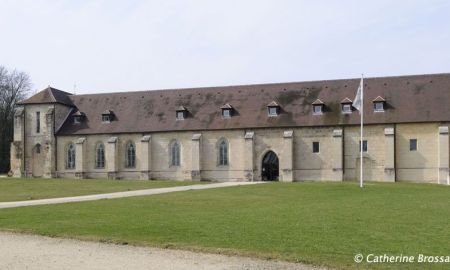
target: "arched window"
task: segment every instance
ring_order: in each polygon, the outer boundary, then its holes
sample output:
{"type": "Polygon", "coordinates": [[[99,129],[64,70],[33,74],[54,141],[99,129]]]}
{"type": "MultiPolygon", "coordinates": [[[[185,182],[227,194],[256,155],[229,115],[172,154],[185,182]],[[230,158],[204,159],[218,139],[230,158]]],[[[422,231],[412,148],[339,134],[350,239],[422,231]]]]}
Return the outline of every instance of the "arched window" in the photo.
{"type": "Polygon", "coordinates": [[[171,152],[171,166],[180,166],[180,145],[176,140],[171,146],[170,150],[171,152]]]}
{"type": "Polygon", "coordinates": [[[135,146],[133,142],[128,142],[126,146],[126,168],[135,168],[136,166],[136,155],[135,146]]]}
{"type": "Polygon", "coordinates": [[[226,139],[221,139],[218,144],[218,165],[221,166],[227,166],[229,165],[228,152],[228,143],[226,139]]]}
{"type": "Polygon", "coordinates": [[[76,152],[75,147],[73,143],[71,143],[67,146],[66,155],[66,169],[74,169],[75,167],[76,152]]]}
{"type": "Polygon", "coordinates": [[[105,150],[104,145],[103,143],[99,143],[96,145],[96,149],[95,164],[96,168],[100,169],[105,168],[105,150]]]}
{"type": "Polygon", "coordinates": [[[41,145],[40,144],[36,144],[35,148],[36,154],[40,154],[41,152],[41,145]]]}

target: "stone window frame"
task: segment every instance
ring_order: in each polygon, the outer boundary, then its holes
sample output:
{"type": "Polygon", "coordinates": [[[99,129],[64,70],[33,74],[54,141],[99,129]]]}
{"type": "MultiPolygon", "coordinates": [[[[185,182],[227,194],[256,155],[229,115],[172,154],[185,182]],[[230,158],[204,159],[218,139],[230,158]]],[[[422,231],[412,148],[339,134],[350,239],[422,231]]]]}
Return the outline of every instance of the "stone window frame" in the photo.
{"type": "Polygon", "coordinates": [[[230,145],[227,139],[223,137],[219,139],[216,144],[217,160],[217,166],[220,167],[228,167],[230,163],[230,154],[229,156],[230,150],[230,145]],[[226,148],[221,148],[224,147],[226,148]]]}
{"type": "Polygon", "coordinates": [[[178,140],[174,139],[169,144],[169,149],[168,147],[169,153],[169,167],[180,167],[181,165],[181,156],[182,146],[180,142],[178,140]]]}
{"type": "Polygon", "coordinates": [[[136,168],[136,146],[134,142],[130,140],[130,141],[127,142],[125,148],[125,168],[136,168]]]}
{"type": "Polygon", "coordinates": [[[72,170],[76,168],[76,151],[75,144],[71,142],[66,145],[65,154],[65,168],[69,170],[72,170]]]}
{"type": "Polygon", "coordinates": [[[95,147],[95,168],[98,169],[104,169],[106,164],[105,146],[104,145],[102,142],[98,142],[95,147]],[[102,150],[102,152],[98,152],[101,150],[102,150]]]}

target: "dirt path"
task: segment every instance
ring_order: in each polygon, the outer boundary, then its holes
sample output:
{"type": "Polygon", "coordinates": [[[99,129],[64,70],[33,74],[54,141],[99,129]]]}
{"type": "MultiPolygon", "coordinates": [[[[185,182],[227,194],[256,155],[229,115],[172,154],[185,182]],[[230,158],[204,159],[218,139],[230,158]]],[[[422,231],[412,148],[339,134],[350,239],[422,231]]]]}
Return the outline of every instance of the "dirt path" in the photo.
{"type": "Polygon", "coordinates": [[[120,198],[138,196],[144,196],[167,193],[180,191],[195,190],[209,189],[213,188],[228,187],[245,185],[262,184],[266,182],[223,182],[225,183],[202,184],[182,186],[163,188],[159,188],[139,190],[120,192],[109,193],[78,196],[46,199],[32,200],[27,201],[5,202],[0,202],[0,209],[5,208],[13,208],[17,207],[37,205],[58,204],[72,202],[93,201],[95,200],[120,198]]]}
{"type": "Polygon", "coordinates": [[[173,270],[184,269],[188,270],[227,269],[295,269],[301,270],[320,269],[300,264],[262,260],[242,257],[199,253],[186,251],[118,245],[38,236],[4,232],[0,232],[0,270],[20,270],[24,269],[33,270],[43,269],[50,270],[76,270],[80,269],[87,270],[120,270],[124,269],[129,270],[173,270]]]}

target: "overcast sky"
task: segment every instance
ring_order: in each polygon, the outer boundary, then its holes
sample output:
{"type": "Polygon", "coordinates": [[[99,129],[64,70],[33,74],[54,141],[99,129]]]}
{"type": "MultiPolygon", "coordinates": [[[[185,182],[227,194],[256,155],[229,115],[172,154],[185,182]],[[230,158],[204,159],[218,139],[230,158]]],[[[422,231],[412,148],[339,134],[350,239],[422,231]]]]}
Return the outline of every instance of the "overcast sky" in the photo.
{"type": "Polygon", "coordinates": [[[122,0],[86,1],[40,1],[0,0],[0,65],[25,71],[31,75],[34,89],[42,89],[49,85],[72,93],[76,82],[76,93],[86,93],[262,83],[348,78],[358,77],[363,72],[367,77],[450,72],[450,1],[429,0],[323,1],[244,0],[174,1],[169,0],[153,1],[122,0]]]}

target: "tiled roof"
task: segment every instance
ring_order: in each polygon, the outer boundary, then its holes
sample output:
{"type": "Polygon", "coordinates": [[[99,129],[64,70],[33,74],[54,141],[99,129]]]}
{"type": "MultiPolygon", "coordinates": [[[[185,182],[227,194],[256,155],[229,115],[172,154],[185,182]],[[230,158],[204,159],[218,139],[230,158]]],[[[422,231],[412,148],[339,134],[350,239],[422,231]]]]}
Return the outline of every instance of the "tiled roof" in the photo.
{"type": "Polygon", "coordinates": [[[73,106],[73,104],[70,98],[70,96],[73,94],[66,92],[48,86],[47,88],[41,91],[29,98],[25,100],[18,103],[19,105],[30,104],[35,104],[58,103],[63,104],[69,106],[73,106]]]}
{"type": "MultiPolygon", "coordinates": [[[[74,105],[87,116],[81,124],[75,125],[68,120],[57,133],[61,135],[84,134],[145,133],[167,131],[245,129],[271,127],[328,126],[357,125],[360,121],[358,113],[342,114],[340,101],[347,97],[354,97],[360,82],[359,78],[355,79],[235,86],[147,91],[81,95],[69,96],[74,105]],[[312,103],[318,99],[327,104],[327,111],[320,116],[312,114],[312,103]],[[280,115],[268,118],[266,106],[274,101],[281,106],[280,115]],[[232,104],[235,113],[230,119],[222,119],[221,106],[228,103],[232,104]],[[101,113],[106,110],[114,110],[115,120],[108,124],[101,124],[101,113]],[[189,117],[183,121],[177,121],[175,111],[180,105],[189,109],[189,117]]],[[[422,122],[450,122],[450,74],[426,75],[371,78],[364,79],[364,120],[366,124],[380,124],[422,122]],[[388,100],[384,113],[373,113],[372,100],[379,96],[388,100]]]]}

